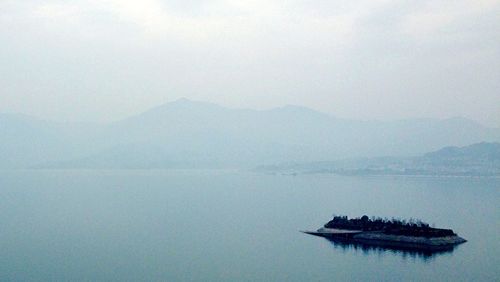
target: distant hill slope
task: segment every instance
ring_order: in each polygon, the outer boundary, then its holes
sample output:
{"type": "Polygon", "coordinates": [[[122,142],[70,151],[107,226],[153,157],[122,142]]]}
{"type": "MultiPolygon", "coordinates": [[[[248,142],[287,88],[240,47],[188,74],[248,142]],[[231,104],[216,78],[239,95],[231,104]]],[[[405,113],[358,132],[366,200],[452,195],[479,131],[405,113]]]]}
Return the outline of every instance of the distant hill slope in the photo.
{"type": "Polygon", "coordinates": [[[449,161],[447,162],[456,161],[500,161],[500,143],[496,142],[493,143],[481,142],[469,146],[461,147],[452,146],[446,147],[436,151],[428,153],[423,156],[424,159],[429,159],[433,161],[449,161]]]}
{"type": "Polygon", "coordinates": [[[500,143],[495,142],[493,143],[482,142],[462,147],[449,146],[436,151],[430,152],[421,156],[404,158],[398,157],[388,157],[361,159],[351,159],[338,161],[275,165],[258,167],[258,170],[263,172],[296,173],[330,173],[356,175],[361,175],[365,174],[374,175],[394,174],[405,175],[445,175],[468,176],[500,176],[500,143]]]}
{"type": "Polygon", "coordinates": [[[263,164],[285,162],[306,162],[347,158],[418,155],[450,145],[461,146],[483,141],[500,142],[500,129],[484,127],[473,121],[461,118],[443,119],[421,119],[386,122],[341,119],[303,107],[289,106],[262,111],[243,109],[230,109],[214,104],[181,99],[152,109],[141,114],[108,124],[57,123],[17,117],[12,115],[0,115],[0,167],[34,167],[68,168],[131,167],[135,168],[164,167],[251,167],[263,164]]]}

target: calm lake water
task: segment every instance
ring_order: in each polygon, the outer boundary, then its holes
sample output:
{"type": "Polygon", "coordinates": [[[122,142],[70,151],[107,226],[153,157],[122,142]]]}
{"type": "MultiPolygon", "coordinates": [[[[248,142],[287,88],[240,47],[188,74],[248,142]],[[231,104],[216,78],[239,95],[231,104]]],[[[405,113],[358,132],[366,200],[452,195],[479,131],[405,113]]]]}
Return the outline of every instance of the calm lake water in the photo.
{"type": "Polygon", "coordinates": [[[500,211],[500,179],[409,177],[345,177],[330,175],[301,175],[297,176],[267,175],[235,171],[214,171],[120,170],[98,171],[59,170],[35,171],[0,171],[0,281],[52,280],[133,280],[204,281],[284,281],[381,280],[500,281],[500,211]],[[360,216],[364,214],[392,217],[418,218],[440,227],[451,228],[469,241],[450,252],[429,257],[412,253],[356,248],[336,245],[322,238],[301,234],[299,230],[316,229],[328,221],[333,213],[360,216]]]}

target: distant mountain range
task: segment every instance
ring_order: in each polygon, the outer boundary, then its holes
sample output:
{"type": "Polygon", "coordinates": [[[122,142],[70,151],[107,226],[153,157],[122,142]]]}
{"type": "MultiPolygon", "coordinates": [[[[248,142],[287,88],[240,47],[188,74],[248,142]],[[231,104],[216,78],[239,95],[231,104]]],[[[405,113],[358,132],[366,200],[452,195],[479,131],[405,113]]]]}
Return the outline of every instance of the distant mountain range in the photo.
{"type": "Polygon", "coordinates": [[[460,176],[500,176],[500,143],[490,143],[483,142],[461,147],[450,146],[416,157],[386,157],[340,160],[327,162],[293,163],[257,167],[257,171],[288,174],[307,173],[332,173],[346,175],[437,175],[460,176]]]}
{"type": "Polygon", "coordinates": [[[0,114],[0,167],[5,168],[198,168],[249,167],[272,163],[325,161],[352,158],[368,158],[384,156],[415,156],[447,146],[462,146],[484,141],[500,142],[500,129],[486,127],[465,118],[437,119],[415,119],[385,122],[381,121],[363,121],[343,119],[302,107],[288,106],[263,111],[244,109],[230,109],[214,104],[181,99],[152,109],[141,114],[108,124],[51,122],[16,114],[0,114]]]}

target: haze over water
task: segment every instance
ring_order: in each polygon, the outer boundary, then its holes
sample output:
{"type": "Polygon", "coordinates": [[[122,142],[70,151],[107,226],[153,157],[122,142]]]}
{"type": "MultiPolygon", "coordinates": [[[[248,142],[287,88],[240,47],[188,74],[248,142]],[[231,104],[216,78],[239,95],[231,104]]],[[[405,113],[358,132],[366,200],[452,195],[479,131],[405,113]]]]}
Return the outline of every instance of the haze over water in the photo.
{"type": "Polygon", "coordinates": [[[487,281],[500,280],[499,211],[500,177],[500,0],[409,1],[375,0],[324,1],[214,0],[0,0],[0,281],[406,281],[410,280],[487,281]],[[450,228],[469,241],[450,252],[434,254],[340,245],[298,232],[319,228],[335,214],[356,217],[364,215],[421,219],[437,227],[450,228]]]}
{"type": "Polygon", "coordinates": [[[402,280],[493,281],[500,277],[498,268],[500,247],[497,238],[500,233],[498,205],[500,183],[498,178],[410,177],[344,177],[324,174],[291,176],[259,174],[241,171],[213,170],[2,170],[0,176],[0,280],[21,281],[48,280],[114,280],[263,281],[402,280]],[[325,239],[301,234],[299,230],[316,229],[329,220],[333,213],[360,216],[364,214],[390,217],[419,218],[439,227],[451,228],[469,241],[450,252],[429,257],[413,253],[376,250],[365,250],[335,245],[325,239]]]}

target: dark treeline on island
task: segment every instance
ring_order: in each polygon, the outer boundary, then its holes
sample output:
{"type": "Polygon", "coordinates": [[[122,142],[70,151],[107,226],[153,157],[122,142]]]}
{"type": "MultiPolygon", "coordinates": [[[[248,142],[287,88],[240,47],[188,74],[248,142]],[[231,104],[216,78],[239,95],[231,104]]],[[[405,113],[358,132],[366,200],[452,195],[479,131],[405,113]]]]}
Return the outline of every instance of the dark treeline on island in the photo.
{"type": "Polygon", "coordinates": [[[349,219],[347,216],[334,216],[333,219],[324,225],[325,228],[366,231],[379,231],[389,235],[398,235],[430,238],[434,237],[455,236],[456,234],[450,229],[442,229],[430,227],[427,223],[417,220],[410,219],[409,221],[396,219],[385,219],[378,217],[373,217],[369,218],[366,214],[361,217],[349,219]]]}
{"type": "Polygon", "coordinates": [[[340,242],[343,244],[359,244],[391,249],[427,251],[438,252],[451,250],[457,245],[467,241],[456,234],[450,229],[442,229],[431,227],[426,223],[419,220],[414,220],[386,219],[374,217],[369,218],[366,214],[360,217],[350,219],[346,216],[336,216],[322,227],[315,231],[301,231],[307,234],[326,238],[335,242],[340,242]]]}

